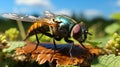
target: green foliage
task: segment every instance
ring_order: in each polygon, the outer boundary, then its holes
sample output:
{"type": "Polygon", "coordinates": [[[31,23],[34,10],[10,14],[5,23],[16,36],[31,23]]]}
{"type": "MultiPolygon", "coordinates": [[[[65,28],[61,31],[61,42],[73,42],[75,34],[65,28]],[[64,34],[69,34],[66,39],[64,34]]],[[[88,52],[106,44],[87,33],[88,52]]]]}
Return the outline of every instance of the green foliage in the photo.
{"type": "Polygon", "coordinates": [[[105,45],[107,42],[109,40],[113,37],[110,36],[105,36],[97,39],[94,39],[94,40],[102,43],[97,46],[99,47],[105,47],[105,45]]]}
{"type": "Polygon", "coordinates": [[[13,20],[3,19],[0,18],[0,34],[2,31],[2,33],[6,31],[7,29],[12,28],[17,28],[18,29],[17,23],[13,20]]]}
{"type": "Polygon", "coordinates": [[[99,41],[88,40],[85,42],[89,43],[89,44],[94,46],[95,47],[99,47],[97,46],[103,42],[99,41]]]}
{"type": "Polygon", "coordinates": [[[9,48],[7,48],[3,49],[3,52],[11,52],[15,50],[15,48],[21,47],[25,45],[25,42],[21,41],[16,41],[12,42],[8,42],[8,44],[9,48]]]}
{"type": "Polygon", "coordinates": [[[2,41],[6,40],[6,36],[2,34],[0,34],[0,43],[2,43],[2,41]]]}
{"type": "MultiPolygon", "coordinates": [[[[3,51],[0,51],[0,67],[46,67],[46,65],[40,65],[36,62],[33,62],[29,61],[31,62],[27,61],[29,62],[23,61],[19,61],[15,60],[14,50],[19,47],[23,47],[25,44],[25,42],[23,41],[10,41],[12,42],[7,42],[7,46],[10,46],[1,50],[3,51]],[[13,60],[13,58],[14,58],[14,59],[13,60]]],[[[6,39],[2,37],[2,40],[4,40],[6,39]]]]}
{"type": "Polygon", "coordinates": [[[15,40],[18,36],[19,32],[16,28],[12,28],[8,29],[6,32],[5,30],[5,34],[9,39],[11,41],[15,40]]]}
{"type": "Polygon", "coordinates": [[[120,50],[120,35],[119,35],[116,33],[114,33],[112,39],[111,39],[106,43],[105,48],[111,51],[113,51],[111,52],[115,54],[116,52],[116,50],[120,50]]]}
{"type": "Polygon", "coordinates": [[[109,55],[106,55],[100,56],[97,58],[93,60],[91,67],[120,67],[120,56],[116,56],[113,54],[109,55]]]}
{"type": "MultiPolygon", "coordinates": [[[[52,42],[52,38],[49,37],[41,34],[39,34],[37,35],[41,43],[42,42],[52,42]]],[[[36,36],[34,35],[32,36],[28,39],[32,42],[36,41],[36,36]]]]}
{"type": "Polygon", "coordinates": [[[4,53],[0,52],[0,67],[5,67],[4,57],[3,59],[4,56],[4,53]]]}
{"type": "MultiPolygon", "coordinates": [[[[15,41],[13,42],[9,42],[5,43],[8,45],[5,45],[10,47],[5,48],[5,46],[2,50],[1,52],[0,50],[0,67],[17,67],[15,66],[20,67],[22,67],[18,65],[18,61],[17,63],[14,59],[13,61],[14,52],[13,52],[16,48],[21,47],[25,45],[25,42],[21,41],[17,42],[19,41],[15,41]]],[[[4,37],[4,36],[1,38],[0,39],[2,39],[2,41],[6,40],[4,37]]],[[[1,46],[3,43],[4,42],[1,42],[1,46]]]]}
{"type": "Polygon", "coordinates": [[[120,32],[119,29],[120,31],[120,24],[116,22],[117,23],[114,23],[110,25],[105,28],[105,32],[109,34],[112,34],[116,32],[120,32]]]}
{"type": "Polygon", "coordinates": [[[115,13],[111,15],[111,18],[116,20],[120,20],[120,13],[115,13]]]}
{"type": "MultiPolygon", "coordinates": [[[[27,62],[25,61],[24,62],[21,62],[21,61],[16,61],[16,60],[13,60],[13,58],[6,58],[3,56],[2,57],[0,56],[0,60],[2,60],[2,61],[0,61],[0,67],[48,67],[48,65],[47,64],[41,65],[38,64],[37,62],[28,62],[28,61],[27,62]]],[[[1,55],[1,54],[0,54],[1,55]]]]}

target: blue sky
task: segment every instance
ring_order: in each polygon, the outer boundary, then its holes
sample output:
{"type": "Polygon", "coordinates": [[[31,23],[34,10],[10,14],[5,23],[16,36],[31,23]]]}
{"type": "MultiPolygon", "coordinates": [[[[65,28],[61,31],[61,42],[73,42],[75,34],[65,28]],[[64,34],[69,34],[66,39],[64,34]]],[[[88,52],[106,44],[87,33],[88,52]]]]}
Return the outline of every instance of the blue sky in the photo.
{"type": "Polygon", "coordinates": [[[27,15],[35,13],[38,14],[42,14],[44,10],[48,10],[56,14],[62,14],[71,15],[72,12],[79,13],[84,13],[85,15],[90,17],[95,16],[100,16],[98,15],[108,17],[113,13],[120,12],[120,0],[4,0],[0,2],[0,14],[5,13],[12,13],[27,14],[27,15]]]}

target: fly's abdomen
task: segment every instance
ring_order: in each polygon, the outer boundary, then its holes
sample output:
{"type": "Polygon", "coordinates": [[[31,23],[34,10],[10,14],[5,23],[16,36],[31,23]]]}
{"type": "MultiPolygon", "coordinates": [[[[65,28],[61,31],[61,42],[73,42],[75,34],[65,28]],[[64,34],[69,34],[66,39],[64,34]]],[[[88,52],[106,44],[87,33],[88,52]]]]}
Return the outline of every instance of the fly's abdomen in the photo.
{"type": "Polygon", "coordinates": [[[25,40],[31,36],[33,35],[42,33],[47,32],[49,31],[49,27],[45,25],[41,25],[43,24],[39,22],[35,22],[33,25],[32,24],[28,30],[27,35],[25,39],[25,40]]]}

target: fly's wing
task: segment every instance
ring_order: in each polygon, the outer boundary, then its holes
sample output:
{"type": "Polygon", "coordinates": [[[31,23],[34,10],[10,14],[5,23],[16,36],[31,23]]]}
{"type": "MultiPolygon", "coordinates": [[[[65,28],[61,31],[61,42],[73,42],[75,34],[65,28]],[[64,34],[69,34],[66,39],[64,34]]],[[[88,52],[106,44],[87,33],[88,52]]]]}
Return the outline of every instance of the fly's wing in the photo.
{"type": "Polygon", "coordinates": [[[22,16],[17,14],[13,14],[9,13],[10,14],[2,14],[3,17],[14,20],[21,21],[33,22],[38,19],[39,19],[39,18],[32,16],[22,16]]]}
{"type": "Polygon", "coordinates": [[[44,11],[44,14],[46,18],[54,18],[55,16],[56,15],[49,11],[44,11]]]}
{"type": "Polygon", "coordinates": [[[23,21],[33,22],[39,19],[39,18],[32,16],[25,16],[23,19],[23,21]]]}

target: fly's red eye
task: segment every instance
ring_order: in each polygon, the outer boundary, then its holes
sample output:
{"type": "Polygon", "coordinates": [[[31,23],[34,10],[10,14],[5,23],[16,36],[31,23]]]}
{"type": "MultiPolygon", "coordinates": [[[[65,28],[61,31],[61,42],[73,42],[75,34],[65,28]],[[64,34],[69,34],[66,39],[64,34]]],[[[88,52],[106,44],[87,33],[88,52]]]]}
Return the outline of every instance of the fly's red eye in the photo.
{"type": "Polygon", "coordinates": [[[79,31],[81,31],[80,25],[78,24],[77,24],[73,27],[72,32],[72,33],[77,34],[75,33],[79,33],[79,31]]]}

